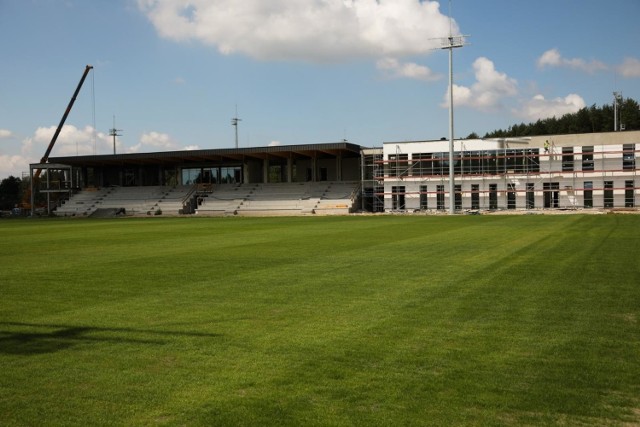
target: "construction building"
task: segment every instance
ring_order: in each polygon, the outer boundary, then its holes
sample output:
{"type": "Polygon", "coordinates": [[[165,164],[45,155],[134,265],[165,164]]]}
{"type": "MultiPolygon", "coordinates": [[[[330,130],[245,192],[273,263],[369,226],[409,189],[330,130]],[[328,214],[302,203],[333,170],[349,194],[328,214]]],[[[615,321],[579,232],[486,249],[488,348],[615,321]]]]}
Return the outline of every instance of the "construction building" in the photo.
{"type": "MultiPolygon", "coordinates": [[[[640,144],[640,131],[540,136],[520,138],[454,140],[453,170],[455,210],[478,210],[588,209],[635,208],[637,204],[638,179],[636,158],[640,144]]],[[[384,207],[384,211],[446,211],[450,201],[449,140],[430,141],[385,142],[381,153],[370,153],[363,177],[369,177],[368,186],[372,190],[374,201],[368,205],[384,207]]]]}
{"type": "MultiPolygon", "coordinates": [[[[381,148],[367,148],[347,142],[267,147],[82,156],[54,157],[48,163],[31,164],[31,170],[45,170],[36,192],[46,193],[48,210],[59,215],[89,215],[104,208],[135,214],[161,212],[165,214],[250,215],[344,214],[355,212],[448,212],[450,196],[449,140],[385,142],[381,148]]],[[[640,131],[540,136],[521,138],[454,140],[453,170],[455,210],[459,212],[560,209],[565,210],[623,209],[635,210],[638,204],[637,152],[640,147],[640,131]]]]}

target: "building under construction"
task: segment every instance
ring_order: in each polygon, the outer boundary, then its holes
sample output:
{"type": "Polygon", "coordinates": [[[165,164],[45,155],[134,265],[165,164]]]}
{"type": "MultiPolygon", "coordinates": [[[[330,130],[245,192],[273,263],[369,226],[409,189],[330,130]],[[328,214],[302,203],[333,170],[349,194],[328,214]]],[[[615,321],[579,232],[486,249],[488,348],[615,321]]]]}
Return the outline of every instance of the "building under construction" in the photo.
{"type": "MultiPolygon", "coordinates": [[[[347,142],[287,146],[85,156],[53,157],[49,162],[31,165],[31,170],[45,170],[38,190],[47,194],[49,211],[61,215],[90,215],[104,208],[135,214],[161,212],[165,214],[238,215],[254,215],[343,214],[355,212],[447,212],[450,205],[449,141],[385,142],[382,148],[366,148],[347,142]]],[[[636,209],[638,184],[636,155],[640,146],[640,131],[544,136],[524,138],[454,140],[453,171],[455,212],[561,209],[565,210],[602,209],[636,209]]]]}
{"type": "MultiPolygon", "coordinates": [[[[640,144],[640,131],[543,136],[524,138],[454,140],[453,170],[455,210],[479,210],[588,209],[635,208],[638,183],[636,158],[640,144]]],[[[368,177],[374,200],[370,206],[383,207],[384,211],[445,211],[450,203],[449,141],[384,142],[382,152],[370,153],[363,177],[368,177]]]]}

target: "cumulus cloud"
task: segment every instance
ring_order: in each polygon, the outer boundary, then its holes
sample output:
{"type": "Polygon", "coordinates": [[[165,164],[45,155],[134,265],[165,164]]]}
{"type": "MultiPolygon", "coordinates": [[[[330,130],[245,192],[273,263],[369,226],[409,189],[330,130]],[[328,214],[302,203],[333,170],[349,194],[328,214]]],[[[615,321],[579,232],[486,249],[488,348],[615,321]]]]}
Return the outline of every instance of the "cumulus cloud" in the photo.
{"type": "Polygon", "coordinates": [[[640,60],[635,58],[627,57],[622,64],[618,67],[618,71],[623,77],[630,78],[640,78],[640,60]]]}
{"type": "MultiPolygon", "coordinates": [[[[430,0],[269,0],[142,0],[138,0],[138,7],[154,26],[160,36],[175,41],[197,41],[216,48],[223,54],[237,53],[261,60],[298,60],[314,62],[329,62],[355,58],[400,57],[425,53],[437,46],[436,38],[449,34],[449,18],[440,12],[438,2],[430,0]]],[[[453,31],[458,32],[457,25],[453,22],[453,31]]]]}
{"type": "Polygon", "coordinates": [[[596,60],[587,61],[580,58],[565,58],[560,54],[559,50],[554,48],[546,51],[540,57],[537,62],[538,68],[553,67],[561,67],[573,69],[585,72],[592,74],[601,71],[607,70],[609,67],[605,64],[596,60]]]}
{"type": "Polygon", "coordinates": [[[164,151],[183,150],[182,146],[174,140],[167,134],[154,131],[142,134],[138,143],[128,149],[128,152],[134,153],[138,152],[157,151],[164,151]]]}
{"type": "MultiPolygon", "coordinates": [[[[77,155],[86,155],[111,153],[113,149],[112,145],[112,141],[107,134],[100,132],[96,132],[92,126],[86,126],[82,129],[72,125],[64,125],[59,135],[50,157],[77,155]]],[[[49,127],[40,127],[35,131],[34,135],[25,139],[22,144],[22,154],[33,159],[32,163],[39,160],[45,152],[56,130],[56,126],[49,127]]]]}
{"type": "Polygon", "coordinates": [[[281,142],[276,140],[272,141],[267,145],[270,146],[280,146],[281,144],[281,142]]]}
{"type": "MultiPolygon", "coordinates": [[[[457,106],[465,106],[484,111],[492,110],[500,106],[503,98],[515,96],[518,92],[517,81],[503,73],[497,71],[492,61],[484,57],[479,57],[473,64],[476,82],[470,87],[453,84],[453,90],[454,104],[457,106]]],[[[445,109],[449,104],[449,93],[448,90],[441,105],[445,109]]]]}
{"type": "Polygon", "coordinates": [[[21,178],[23,172],[28,172],[29,164],[30,162],[24,156],[18,155],[10,155],[2,154],[0,157],[0,179],[6,178],[10,176],[21,178]]]}
{"type": "Polygon", "coordinates": [[[557,98],[549,100],[545,99],[543,95],[538,94],[523,104],[520,110],[514,112],[515,115],[531,121],[553,117],[560,117],[565,114],[574,113],[586,106],[584,99],[580,96],[576,94],[570,94],[564,98],[557,98]]]}
{"type": "Polygon", "coordinates": [[[435,73],[429,68],[425,66],[410,62],[406,62],[404,63],[394,58],[385,58],[378,60],[376,65],[379,70],[383,71],[388,78],[407,78],[426,81],[434,81],[440,79],[442,75],[435,73]]]}
{"type": "Polygon", "coordinates": [[[4,129],[0,129],[0,139],[7,139],[13,137],[13,133],[11,131],[4,129]]]}

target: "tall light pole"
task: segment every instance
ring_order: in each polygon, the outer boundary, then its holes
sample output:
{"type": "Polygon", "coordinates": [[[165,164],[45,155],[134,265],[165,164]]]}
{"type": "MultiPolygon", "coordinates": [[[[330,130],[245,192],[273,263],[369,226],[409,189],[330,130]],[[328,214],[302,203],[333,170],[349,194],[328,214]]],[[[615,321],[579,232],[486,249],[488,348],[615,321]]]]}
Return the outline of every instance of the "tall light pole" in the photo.
{"type": "Polygon", "coordinates": [[[614,100],[614,132],[618,132],[618,103],[620,99],[621,101],[621,93],[619,92],[613,92],[614,100]]]}
{"type": "Polygon", "coordinates": [[[449,204],[449,214],[455,214],[455,187],[454,164],[454,121],[453,98],[453,49],[465,46],[464,39],[465,36],[454,36],[450,34],[449,37],[443,38],[441,40],[441,49],[449,49],[449,193],[450,197],[449,204]]]}
{"type": "Polygon", "coordinates": [[[237,109],[237,105],[236,107],[236,113],[235,117],[231,119],[231,123],[235,128],[235,147],[237,150],[238,146],[238,122],[242,120],[238,117],[237,109]]]}
{"type": "Polygon", "coordinates": [[[115,118],[115,114],[113,117],[113,128],[109,130],[109,135],[113,137],[113,153],[115,156],[116,152],[116,137],[119,136],[123,136],[117,132],[119,132],[123,131],[120,129],[116,129],[115,118]]]}

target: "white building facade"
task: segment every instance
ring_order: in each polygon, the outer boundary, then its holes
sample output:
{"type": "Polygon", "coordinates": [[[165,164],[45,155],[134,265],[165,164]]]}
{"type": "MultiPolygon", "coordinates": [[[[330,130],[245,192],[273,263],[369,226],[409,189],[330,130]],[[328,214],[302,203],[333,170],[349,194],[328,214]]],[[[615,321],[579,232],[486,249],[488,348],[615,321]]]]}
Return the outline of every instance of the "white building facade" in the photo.
{"type": "MultiPolygon", "coordinates": [[[[518,139],[514,138],[487,140],[454,140],[454,193],[456,210],[612,209],[617,208],[635,209],[638,205],[638,165],[636,160],[640,143],[640,131],[544,136],[518,139]]],[[[375,192],[378,199],[383,201],[385,211],[447,211],[449,206],[449,141],[433,141],[387,142],[383,145],[383,155],[374,168],[377,181],[375,192]]]]}

